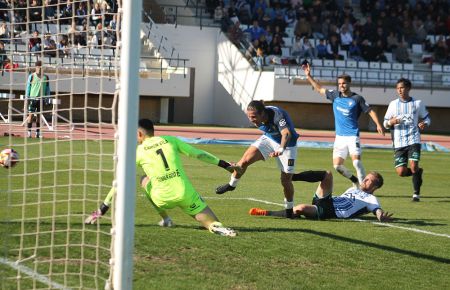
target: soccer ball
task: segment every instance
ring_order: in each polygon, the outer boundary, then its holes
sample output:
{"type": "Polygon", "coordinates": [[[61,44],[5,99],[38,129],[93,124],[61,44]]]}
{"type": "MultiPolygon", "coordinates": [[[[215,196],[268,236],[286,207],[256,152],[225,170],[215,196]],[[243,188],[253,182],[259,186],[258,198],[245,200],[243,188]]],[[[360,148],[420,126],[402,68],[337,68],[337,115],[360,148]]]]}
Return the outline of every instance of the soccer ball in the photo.
{"type": "Polygon", "coordinates": [[[0,161],[1,159],[0,165],[7,169],[15,166],[19,161],[19,156],[18,152],[11,148],[7,148],[9,149],[5,149],[0,152],[0,161]]]}

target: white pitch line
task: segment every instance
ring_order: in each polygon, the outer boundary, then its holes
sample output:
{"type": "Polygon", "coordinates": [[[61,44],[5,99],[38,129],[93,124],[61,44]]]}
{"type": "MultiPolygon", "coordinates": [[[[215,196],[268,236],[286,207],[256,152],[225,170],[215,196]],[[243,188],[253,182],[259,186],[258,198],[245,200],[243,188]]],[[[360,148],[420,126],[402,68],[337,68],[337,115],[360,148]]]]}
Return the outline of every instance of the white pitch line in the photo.
{"type": "Polygon", "coordinates": [[[16,270],[18,270],[23,273],[37,280],[38,281],[43,283],[49,286],[53,289],[69,289],[67,288],[66,288],[62,285],[58,283],[52,281],[46,277],[35,272],[31,269],[23,265],[18,264],[7,259],[0,257],[0,263],[11,267],[16,270]]]}
{"type": "MultiPolygon", "coordinates": [[[[352,221],[363,222],[369,222],[375,225],[385,226],[388,227],[400,229],[414,232],[431,235],[434,236],[438,236],[448,238],[450,238],[450,235],[446,234],[437,233],[408,227],[399,226],[392,224],[388,223],[374,222],[369,221],[360,219],[348,219],[352,221]]],[[[225,200],[227,199],[232,200],[246,200],[258,202],[266,204],[276,205],[283,206],[284,204],[277,203],[264,200],[257,199],[249,197],[236,198],[230,197],[206,197],[206,199],[210,199],[225,200]]]]}
{"type": "MultiPolygon", "coordinates": [[[[376,222],[372,222],[370,223],[377,225],[395,228],[402,229],[419,233],[422,233],[435,236],[439,236],[443,237],[450,238],[450,235],[445,234],[437,233],[432,232],[418,229],[414,228],[410,228],[401,226],[393,225],[395,224],[376,222]]],[[[365,220],[357,219],[352,219],[353,221],[362,222],[371,222],[365,220]]]]}

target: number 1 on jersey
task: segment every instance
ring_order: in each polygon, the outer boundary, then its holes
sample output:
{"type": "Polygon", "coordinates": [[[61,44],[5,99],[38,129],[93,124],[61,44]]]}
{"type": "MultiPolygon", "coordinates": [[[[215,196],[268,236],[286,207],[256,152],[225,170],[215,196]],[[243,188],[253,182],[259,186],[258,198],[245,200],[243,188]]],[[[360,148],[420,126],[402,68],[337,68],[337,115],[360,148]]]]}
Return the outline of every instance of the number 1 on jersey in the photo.
{"type": "Polygon", "coordinates": [[[168,171],[170,170],[168,163],[166,159],[163,151],[161,150],[163,149],[159,149],[155,151],[157,152],[156,153],[160,155],[164,164],[165,170],[168,171]]]}

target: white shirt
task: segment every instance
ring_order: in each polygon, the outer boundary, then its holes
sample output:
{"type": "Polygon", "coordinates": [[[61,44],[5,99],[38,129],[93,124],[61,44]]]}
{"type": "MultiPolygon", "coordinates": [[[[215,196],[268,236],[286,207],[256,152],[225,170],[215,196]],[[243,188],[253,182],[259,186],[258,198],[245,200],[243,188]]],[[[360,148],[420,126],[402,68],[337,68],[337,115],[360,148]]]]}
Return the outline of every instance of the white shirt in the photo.
{"type": "Polygon", "coordinates": [[[391,101],[386,112],[384,119],[384,126],[388,129],[393,129],[393,136],[394,148],[400,148],[415,144],[421,144],[420,131],[418,127],[419,118],[422,119],[429,126],[431,122],[427,109],[421,100],[416,100],[413,98],[406,102],[398,98],[398,99],[391,101]],[[393,116],[400,120],[400,124],[395,124],[392,128],[388,122],[393,116]]]}
{"type": "Polygon", "coordinates": [[[351,187],[339,197],[333,197],[333,203],[335,211],[337,218],[349,218],[357,216],[371,212],[375,213],[376,210],[381,208],[380,204],[375,196],[358,189],[351,187]]]}

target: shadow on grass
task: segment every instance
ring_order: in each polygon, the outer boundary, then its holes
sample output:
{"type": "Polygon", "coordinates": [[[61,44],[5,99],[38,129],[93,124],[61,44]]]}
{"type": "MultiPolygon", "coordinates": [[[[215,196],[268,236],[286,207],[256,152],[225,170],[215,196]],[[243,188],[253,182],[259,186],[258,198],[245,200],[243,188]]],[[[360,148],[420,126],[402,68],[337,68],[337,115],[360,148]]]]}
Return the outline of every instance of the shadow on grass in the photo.
{"type": "Polygon", "coordinates": [[[303,233],[331,239],[351,244],[363,246],[382,250],[413,257],[440,263],[446,264],[450,264],[450,259],[436,256],[403,249],[398,248],[386,245],[382,245],[367,241],[360,240],[352,238],[346,237],[324,232],[317,231],[309,229],[302,229],[280,228],[260,228],[256,229],[240,228],[235,228],[240,232],[289,232],[296,233],[300,232],[303,233]]]}

